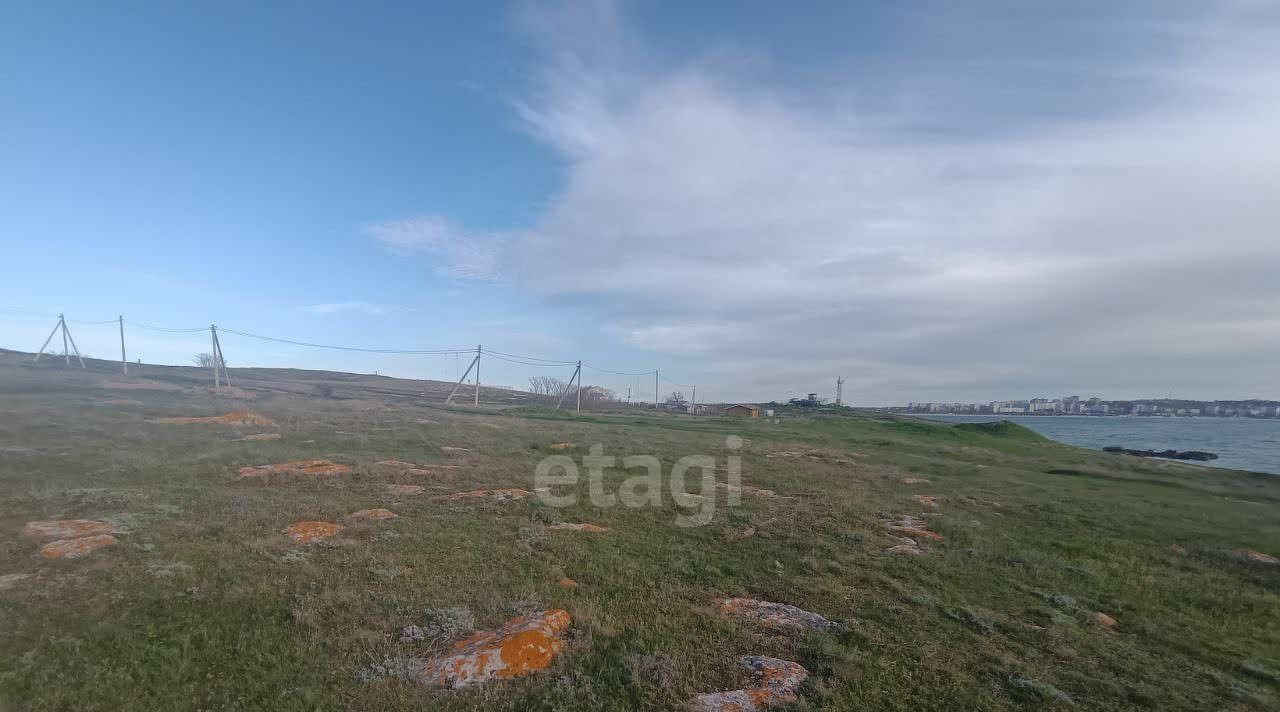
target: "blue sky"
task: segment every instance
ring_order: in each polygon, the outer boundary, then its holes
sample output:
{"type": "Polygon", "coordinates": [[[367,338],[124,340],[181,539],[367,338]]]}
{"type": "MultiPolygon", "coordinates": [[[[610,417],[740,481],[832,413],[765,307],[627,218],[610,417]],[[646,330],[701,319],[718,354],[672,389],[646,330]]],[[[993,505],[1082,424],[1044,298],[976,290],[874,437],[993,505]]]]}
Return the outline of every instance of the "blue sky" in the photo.
{"type": "MultiPolygon", "coordinates": [[[[45,313],[183,327],[209,324],[314,342],[418,348],[474,346],[637,371],[660,368],[709,399],[768,399],[832,389],[839,374],[856,402],[879,403],[1088,393],[1121,396],[1280,397],[1280,377],[1270,365],[1279,342],[1275,186],[1280,178],[1276,129],[1278,15],[1273,2],[1083,2],[1055,7],[996,1],[967,4],[924,2],[811,4],[803,12],[774,3],[623,3],[303,4],[43,3],[7,8],[0,26],[0,345],[34,350],[52,325],[45,313]]],[[[302,349],[227,337],[230,363],[335,368],[445,379],[457,368],[447,357],[378,357],[302,349]]],[[[131,352],[149,362],[186,363],[204,341],[131,328],[131,352]]],[[[105,357],[118,349],[110,327],[72,324],[85,351],[105,357]]],[[[516,386],[543,370],[491,362],[485,379],[516,386]]],[[[651,381],[588,372],[586,379],[652,397],[651,381]]]]}

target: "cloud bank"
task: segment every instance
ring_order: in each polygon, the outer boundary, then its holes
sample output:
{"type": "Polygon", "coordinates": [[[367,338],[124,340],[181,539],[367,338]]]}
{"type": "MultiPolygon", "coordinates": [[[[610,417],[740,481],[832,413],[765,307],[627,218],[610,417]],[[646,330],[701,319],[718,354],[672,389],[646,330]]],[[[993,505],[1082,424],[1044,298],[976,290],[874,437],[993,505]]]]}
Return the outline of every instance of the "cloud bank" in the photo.
{"type": "Polygon", "coordinates": [[[1233,3],[1139,5],[1125,17],[1085,3],[1069,18],[999,9],[938,10],[922,19],[977,39],[995,24],[1021,32],[1019,47],[992,47],[990,68],[940,41],[928,70],[877,76],[852,70],[849,85],[773,81],[750,51],[721,46],[689,61],[668,63],[612,3],[524,13],[520,25],[540,50],[543,63],[513,107],[529,135],[553,148],[568,167],[564,185],[534,225],[501,239],[467,236],[437,218],[375,226],[370,234],[395,247],[437,254],[452,275],[504,279],[546,300],[586,305],[608,324],[608,336],[647,351],[689,357],[725,397],[768,399],[790,391],[819,390],[844,374],[854,400],[873,403],[1088,393],[1228,397],[1280,395],[1280,375],[1273,366],[1280,341],[1280,199],[1280,14],[1266,3],[1233,3]],[[1097,60],[1087,45],[1032,52],[1024,47],[1066,19],[1112,37],[1126,51],[1097,60]],[[1044,107],[1057,86],[1075,102],[1068,111],[1044,107]],[[862,103],[862,96],[896,98],[862,103]]]}

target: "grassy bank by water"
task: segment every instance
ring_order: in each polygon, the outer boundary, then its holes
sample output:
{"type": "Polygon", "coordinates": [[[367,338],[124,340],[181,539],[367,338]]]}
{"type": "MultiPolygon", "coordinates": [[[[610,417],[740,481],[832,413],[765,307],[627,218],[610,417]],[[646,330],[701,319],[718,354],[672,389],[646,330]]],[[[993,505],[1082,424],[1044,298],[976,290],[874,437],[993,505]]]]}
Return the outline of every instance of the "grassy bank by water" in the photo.
{"type": "MultiPolygon", "coordinates": [[[[798,662],[810,671],[793,709],[1273,709],[1280,704],[1280,567],[1250,553],[1280,555],[1280,478],[1109,455],[1058,445],[1010,423],[957,425],[869,415],[785,419],[782,423],[633,412],[572,415],[485,399],[481,409],[440,407],[439,386],[341,374],[244,370],[232,391],[212,393],[194,369],[145,367],[126,380],[97,362],[87,373],[0,356],[0,577],[0,703],[1,709],[471,709],[620,710],[680,708],[696,693],[748,686],[739,655],[766,655],[798,662]],[[547,455],[581,458],[597,443],[610,455],[655,455],[667,471],[680,456],[705,453],[718,459],[740,455],[745,486],[739,507],[717,488],[714,517],[705,527],[675,527],[680,508],[666,492],[659,507],[592,507],[583,478],[577,505],[554,509],[537,499],[447,498],[476,489],[534,488],[533,469],[547,455]],[[565,609],[572,617],[564,651],[541,673],[458,691],[432,689],[394,673],[446,648],[450,631],[402,642],[405,627],[435,625],[442,609],[464,609],[481,630],[532,610],[565,609]],[[86,519],[110,523],[118,543],[76,560],[46,559],[36,553],[44,541],[22,533],[28,521],[86,519]],[[777,632],[719,614],[715,600],[742,597],[792,604],[842,624],[831,632],[777,632]],[[352,468],[339,476],[235,479],[240,467],[322,458],[352,468]],[[886,552],[900,542],[885,524],[910,514],[942,537],[903,557],[886,552]],[[321,544],[298,544],[282,531],[301,519],[344,523],[341,534],[321,544]],[[247,409],[277,425],[165,424],[160,417],[218,415],[247,409]],[[349,513],[388,508],[398,520],[350,520],[349,513]],[[558,523],[593,523],[604,533],[556,529],[558,523]],[[421,486],[419,495],[394,495],[388,484],[421,486]],[[421,465],[416,471],[376,464],[388,459],[421,465]],[[743,437],[741,450],[726,450],[728,436],[743,437]]],[[[606,491],[636,472],[607,470],[606,491]]]]}

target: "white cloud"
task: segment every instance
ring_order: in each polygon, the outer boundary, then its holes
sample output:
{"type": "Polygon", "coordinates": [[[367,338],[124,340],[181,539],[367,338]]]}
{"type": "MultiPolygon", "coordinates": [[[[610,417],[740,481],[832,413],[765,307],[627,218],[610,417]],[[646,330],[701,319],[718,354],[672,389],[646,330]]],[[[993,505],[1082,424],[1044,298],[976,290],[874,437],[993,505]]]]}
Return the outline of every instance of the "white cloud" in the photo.
{"type": "MultiPolygon", "coordinates": [[[[1190,5],[1153,5],[1123,23],[1106,13],[1075,20],[1115,35],[1122,52],[1098,61],[1087,47],[1062,47],[1051,57],[1022,57],[990,48],[1002,63],[978,73],[964,55],[935,57],[938,66],[954,59],[956,71],[873,79],[876,87],[781,87],[734,72],[731,61],[699,61],[658,69],[612,4],[595,3],[573,23],[525,21],[545,51],[545,70],[515,108],[532,135],[557,150],[568,167],[564,186],[530,230],[499,242],[469,239],[437,220],[376,235],[393,246],[422,248],[452,263],[467,263],[478,249],[487,275],[499,270],[535,295],[586,304],[626,343],[661,353],[697,356],[725,395],[764,399],[849,375],[855,398],[878,403],[937,397],[1025,396],[1112,386],[1107,395],[1277,395],[1275,309],[1279,306],[1280,224],[1280,60],[1280,22],[1274,12],[1236,2],[1201,12],[1190,5]],[[897,121],[879,106],[861,107],[847,95],[906,96],[935,113],[930,125],[956,124],[953,131],[918,131],[916,113],[897,121]],[[1062,90],[1079,106],[1041,106],[1065,76],[1062,90]],[[1094,87],[1121,87],[1133,93],[1112,100],[1094,87]]],[[[1053,35],[1055,18],[1041,14],[1037,25],[1014,28],[1020,38],[1053,35]]],[[[963,34],[992,18],[947,16],[945,26],[963,34]]]]}
{"type": "Polygon", "coordinates": [[[364,233],[394,250],[404,253],[422,252],[437,257],[439,273],[457,278],[494,280],[498,278],[497,257],[502,238],[498,236],[479,236],[467,233],[439,216],[426,216],[416,218],[397,220],[367,226],[364,233]]]}

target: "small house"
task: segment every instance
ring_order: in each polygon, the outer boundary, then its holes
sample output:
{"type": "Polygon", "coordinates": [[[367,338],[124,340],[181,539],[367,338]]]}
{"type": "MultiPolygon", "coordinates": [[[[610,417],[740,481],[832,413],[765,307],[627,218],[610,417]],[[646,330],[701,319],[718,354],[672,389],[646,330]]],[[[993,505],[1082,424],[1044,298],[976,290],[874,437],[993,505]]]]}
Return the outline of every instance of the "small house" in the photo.
{"type": "Polygon", "coordinates": [[[723,413],[729,415],[755,418],[760,416],[760,410],[757,406],[745,404],[734,404],[724,408],[723,413]]]}

